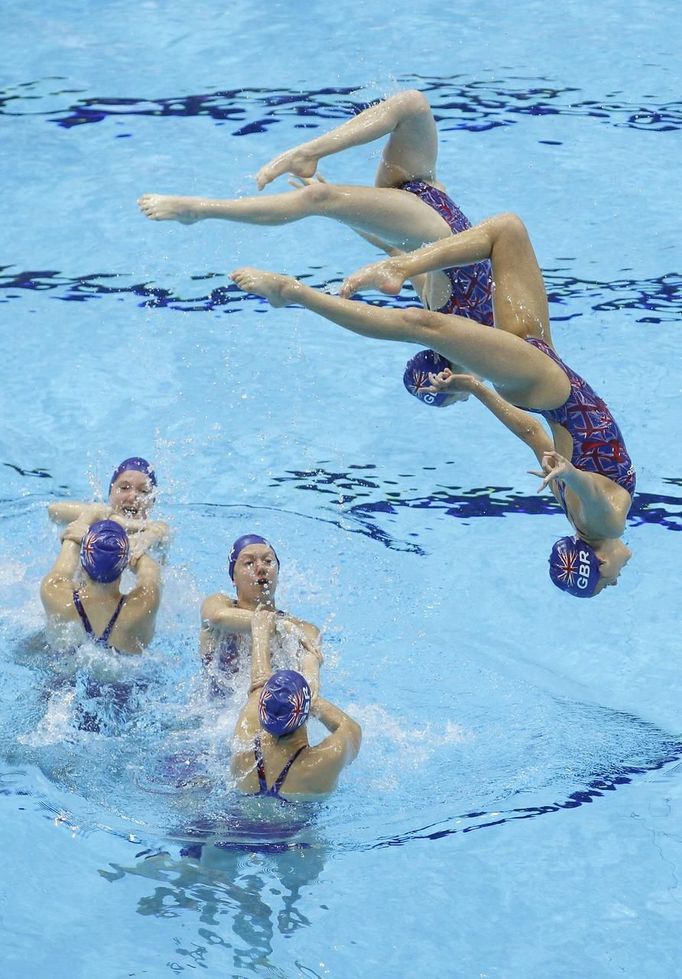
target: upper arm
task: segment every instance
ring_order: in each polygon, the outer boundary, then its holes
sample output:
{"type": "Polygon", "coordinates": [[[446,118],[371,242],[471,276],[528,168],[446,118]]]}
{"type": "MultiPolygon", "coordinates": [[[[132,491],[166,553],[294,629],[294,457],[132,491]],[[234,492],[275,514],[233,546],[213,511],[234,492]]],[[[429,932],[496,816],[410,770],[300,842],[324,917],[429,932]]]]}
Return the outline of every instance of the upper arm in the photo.
{"type": "Polygon", "coordinates": [[[223,593],[217,593],[207,597],[202,603],[200,612],[202,627],[208,629],[219,629],[224,632],[245,633],[250,633],[252,613],[248,610],[237,608],[233,599],[223,593]]]}
{"type": "Polygon", "coordinates": [[[137,613],[138,616],[155,614],[159,607],[161,595],[161,585],[160,568],[157,562],[144,553],[138,560],[135,572],[137,579],[136,587],[127,595],[126,603],[133,613],[137,613]]]}
{"type": "Polygon", "coordinates": [[[51,572],[42,579],[40,590],[41,601],[46,612],[53,614],[63,613],[68,605],[73,602],[73,584],[60,575],[56,575],[51,572]]]}
{"type": "Polygon", "coordinates": [[[344,721],[335,731],[330,733],[315,749],[320,751],[327,764],[338,766],[338,771],[353,761],[358,755],[362,739],[362,730],[359,724],[351,718],[345,715],[344,721]]]}

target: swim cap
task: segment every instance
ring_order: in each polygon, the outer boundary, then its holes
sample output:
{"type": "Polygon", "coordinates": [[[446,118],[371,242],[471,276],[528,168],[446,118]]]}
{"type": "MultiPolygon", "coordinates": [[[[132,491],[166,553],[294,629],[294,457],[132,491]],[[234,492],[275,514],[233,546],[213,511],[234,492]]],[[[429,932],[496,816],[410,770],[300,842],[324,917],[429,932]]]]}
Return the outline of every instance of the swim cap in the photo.
{"type": "Polygon", "coordinates": [[[273,552],[279,569],[280,564],[279,559],[272,546],[265,538],[255,534],[246,534],[235,540],[230,551],[228,559],[228,572],[231,579],[234,580],[234,570],[236,561],[239,555],[244,548],[252,544],[263,544],[270,548],[273,552]]]}
{"type": "Polygon", "coordinates": [[[104,520],[93,523],[81,542],[80,557],[82,567],[93,580],[103,583],[110,583],[117,579],[128,564],[129,552],[129,541],[125,530],[116,521],[104,520]]]}
{"type": "Polygon", "coordinates": [[[311,698],[310,687],[302,674],[292,670],[279,670],[272,674],[262,690],[259,699],[259,714],[261,726],[268,732],[279,737],[293,732],[306,722],[309,714],[311,698]]]}
{"type": "Polygon", "coordinates": [[[442,407],[449,396],[446,392],[425,392],[421,389],[430,385],[429,373],[436,374],[451,366],[449,362],[434,350],[428,349],[419,352],[408,361],[403,377],[403,382],[409,393],[416,397],[424,403],[433,406],[442,407]]]}
{"type": "Polygon", "coordinates": [[[553,546],[549,560],[551,579],[557,587],[577,597],[592,597],[600,577],[599,561],[593,547],[577,537],[568,536],[559,539],[553,546]]]}
{"type": "Polygon", "coordinates": [[[119,464],[114,471],[110,481],[109,493],[115,481],[116,481],[121,474],[127,471],[138,471],[144,473],[150,480],[153,486],[157,486],[157,479],[154,471],[149,462],[143,458],[139,457],[130,457],[119,464]]]}

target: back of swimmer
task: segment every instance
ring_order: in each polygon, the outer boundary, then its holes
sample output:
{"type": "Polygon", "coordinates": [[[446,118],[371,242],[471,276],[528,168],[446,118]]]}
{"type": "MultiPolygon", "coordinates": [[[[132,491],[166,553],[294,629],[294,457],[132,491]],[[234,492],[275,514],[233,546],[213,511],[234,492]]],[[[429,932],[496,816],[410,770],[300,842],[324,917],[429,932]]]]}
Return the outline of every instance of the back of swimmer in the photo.
{"type": "Polygon", "coordinates": [[[237,788],[246,794],[268,796],[285,800],[312,799],[326,795],[335,789],[341,770],[357,756],[361,741],[361,727],[342,710],[319,696],[313,701],[308,683],[301,673],[291,670],[271,671],[270,644],[274,630],[275,615],[273,611],[259,609],[253,615],[252,630],[251,685],[247,701],[240,714],[235,731],[231,769],[237,788]],[[307,722],[310,715],[317,717],[330,733],[318,745],[309,745],[307,722]]]}
{"type": "Polygon", "coordinates": [[[96,521],[90,525],[88,519],[82,517],[70,524],[63,533],[61,550],[53,566],[41,583],[41,598],[51,630],[59,635],[69,623],[79,623],[82,628],[82,638],[119,652],[139,653],[152,641],[160,598],[160,566],[145,553],[131,559],[128,536],[120,524],[113,520],[96,521]],[[128,566],[136,576],[136,586],[124,596],[120,590],[121,575],[128,566]]]}

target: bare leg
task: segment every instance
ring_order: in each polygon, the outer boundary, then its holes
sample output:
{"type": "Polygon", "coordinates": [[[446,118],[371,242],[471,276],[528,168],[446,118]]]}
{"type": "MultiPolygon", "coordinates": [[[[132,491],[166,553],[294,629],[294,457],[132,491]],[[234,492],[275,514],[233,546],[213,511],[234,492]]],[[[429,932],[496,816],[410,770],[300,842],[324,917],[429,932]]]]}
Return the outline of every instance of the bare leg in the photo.
{"type": "Polygon", "coordinates": [[[187,223],[209,218],[252,224],[272,226],[290,223],[312,216],[329,217],[360,231],[372,234],[400,248],[413,249],[451,235],[449,227],[439,214],[413,194],[398,189],[329,184],[316,182],[290,192],[230,200],[215,200],[191,197],[175,197],[151,194],[142,196],[138,202],[143,214],[154,220],[177,220],[187,223]]]}
{"type": "Polygon", "coordinates": [[[547,299],[543,280],[533,248],[524,225],[519,218],[511,214],[501,214],[458,234],[413,252],[366,266],[346,279],[341,290],[341,296],[349,296],[362,289],[375,287],[389,294],[397,294],[406,278],[434,270],[467,265],[487,259],[491,259],[494,288],[495,327],[520,337],[533,336],[542,338],[552,346],[547,299]]]}
{"type": "Polygon", "coordinates": [[[267,298],[273,306],[297,303],[356,334],[368,337],[420,344],[436,350],[451,362],[455,362],[493,382],[503,396],[513,403],[519,403],[529,408],[551,408],[563,403],[568,395],[569,382],[564,372],[551,359],[518,337],[501,330],[482,330],[479,325],[469,319],[451,314],[445,315],[415,308],[404,310],[379,307],[336,297],[309,287],[290,277],[245,267],[232,273],[231,277],[241,289],[267,298]]]}
{"type": "Polygon", "coordinates": [[[365,110],[330,132],[279,155],[259,171],[256,178],[259,190],[283,173],[291,173],[301,177],[311,177],[315,173],[319,160],[352,147],[365,144],[390,135],[376,179],[377,186],[394,187],[411,178],[434,179],[437,150],[437,131],[428,102],[420,92],[412,90],[403,92],[365,110]]]}

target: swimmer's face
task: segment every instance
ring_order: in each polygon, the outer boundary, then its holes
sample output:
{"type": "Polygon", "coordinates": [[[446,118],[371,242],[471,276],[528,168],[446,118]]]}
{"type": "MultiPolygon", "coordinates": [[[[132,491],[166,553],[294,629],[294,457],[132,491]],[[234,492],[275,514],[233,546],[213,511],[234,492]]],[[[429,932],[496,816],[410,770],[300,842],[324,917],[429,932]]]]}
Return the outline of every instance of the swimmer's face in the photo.
{"type": "Polygon", "coordinates": [[[155,488],[150,479],[145,473],[131,469],[120,474],[112,485],[109,497],[109,502],[114,512],[124,516],[140,519],[146,519],[153,507],[155,495],[155,488]]]}
{"type": "Polygon", "coordinates": [[[594,549],[599,561],[600,576],[594,594],[598,594],[604,587],[616,586],[622,570],[629,561],[633,553],[620,539],[609,539],[594,549]]]}
{"type": "Polygon", "coordinates": [[[278,579],[278,564],[273,550],[269,546],[258,543],[245,546],[237,558],[234,567],[233,578],[238,597],[247,601],[257,603],[265,599],[274,597],[278,579]]]}

